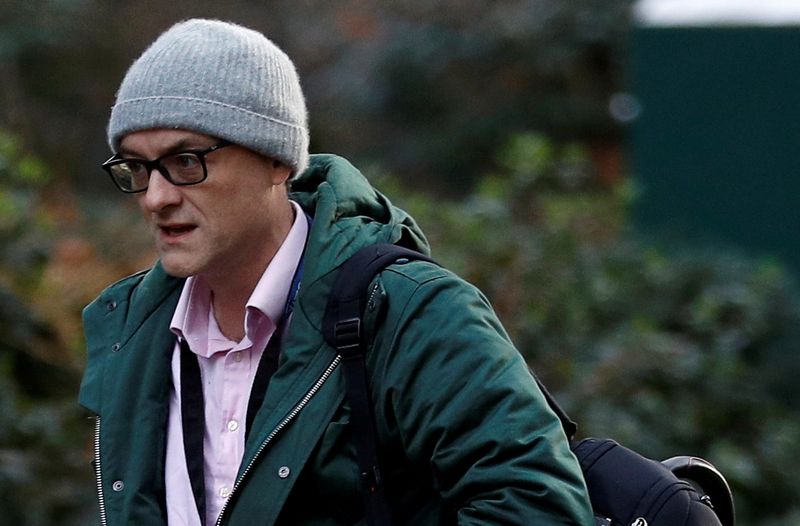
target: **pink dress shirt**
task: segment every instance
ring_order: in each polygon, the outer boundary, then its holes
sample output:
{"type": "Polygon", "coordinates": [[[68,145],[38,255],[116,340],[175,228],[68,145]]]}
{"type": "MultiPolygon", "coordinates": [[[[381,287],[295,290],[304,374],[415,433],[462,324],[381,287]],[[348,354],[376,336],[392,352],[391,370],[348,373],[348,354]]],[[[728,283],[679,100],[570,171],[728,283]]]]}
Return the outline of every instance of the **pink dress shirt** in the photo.
{"type": "MultiPolygon", "coordinates": [[[[231,341],[221,333],[211,307],[211,292],[200,277],[189,277],[186,281],[170,326],[178,339],[185,339],[193,353],[197,354],[200,368],[205,406],[204,467],[206,498],[206,526],[214,525],[233,487],[243,455],[246,414],[250,391],[260,358],[284,311],[291,283],[301,257],[308,232],[308,223],[301,207],[292,201],[295,212],[295,220],[287,237],[258,282],[246,305],[244,338],[239,342],[231,341]]],[[[188,474],[183,443],[180,390],[180,347],[176,342],[172,359],[172,374],[173,388],[170,395],[167,434],[165,476],[168,525],[173,526],[201,526],[188,474]]]]}

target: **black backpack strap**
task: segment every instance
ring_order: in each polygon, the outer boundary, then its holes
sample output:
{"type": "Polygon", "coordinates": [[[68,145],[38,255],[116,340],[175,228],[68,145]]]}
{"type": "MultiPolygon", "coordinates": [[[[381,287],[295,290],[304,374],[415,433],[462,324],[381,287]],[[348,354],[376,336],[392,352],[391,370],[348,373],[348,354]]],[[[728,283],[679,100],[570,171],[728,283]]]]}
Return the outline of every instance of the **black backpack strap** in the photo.
{"type": "Polygon", "coordinates": [[[362,318],[366,301],[368,285],[379,272],[393,263],[415,260],[433,261],[421,253],[390,244],[375,244],[361,249],[341,266],[327,304],[323,325],[323,333],[326,340],[342,356],[347,398],[351,407],[352,434],[357,453],[361,482],[363,487],[367,521],[370,526],[389,526],[391,522],[389,510],[383,488],[377,455],[377,441],[374,420],[369,392],[366,365],[366,344],[363,337],[362,318]]]}
{"type": "MultiPolygon", "coordinates": [[[[392,244],[375,244],[360,249],[341,266],[329,297],[323,321],[323,334],[325,339],[342,356],[347,398],[351,406],[351,422],[362,484],[365,490],[365,505],[368,524],[372,526],[387,526],[391,524],[388,506],[385,498],[377,456],[377,442],[366,368],[366,345],[362,329],[362,318],[368,295],[367,288],[377,274],[391,264],[421,260],[435,263],[432,259],[418,252],[392,244]]],[[[532,375],[544,396],[548,405],[557,415],[568,438],[572,440],[576,433],[577,425],[558,404],[543,384],[531,371],[532,375]]]]}
{"type": "Polygon", "coordinates": [[[323,333],[326,341],[338,349],[340,345],[344,345],[345,351],[360,342],[361,334],[360,324],[366,302],[367,287],[378,273],[393,263],[413,260],[434,261],[422,253],[392,244],[373,244],[360,249],[340,267],[327,304],[323,326],[323,333]]]}
{"type": "Polygon", "coordinates": [[[559,405],[555,399],[549,392],[545,386],[534,373],[530,371],[551,410],[555,413],[560,421],[566,435],[570,442],[574,440],[578,427],[576,422],[572,420],[563,408],[559,405]]]}

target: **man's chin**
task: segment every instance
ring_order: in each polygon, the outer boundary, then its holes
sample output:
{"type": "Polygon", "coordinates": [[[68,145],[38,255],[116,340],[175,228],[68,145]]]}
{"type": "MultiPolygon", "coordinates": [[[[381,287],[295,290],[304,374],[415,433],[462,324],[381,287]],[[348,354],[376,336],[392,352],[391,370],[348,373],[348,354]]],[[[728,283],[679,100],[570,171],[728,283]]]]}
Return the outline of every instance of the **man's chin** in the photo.
{"type": "Polygon", "coordinates": [[[178,278],[186,278],[196,274],[196,270],[188,266],[169,261],[168,259],[161,259],[161,265],[166,274],[178,278]]]}

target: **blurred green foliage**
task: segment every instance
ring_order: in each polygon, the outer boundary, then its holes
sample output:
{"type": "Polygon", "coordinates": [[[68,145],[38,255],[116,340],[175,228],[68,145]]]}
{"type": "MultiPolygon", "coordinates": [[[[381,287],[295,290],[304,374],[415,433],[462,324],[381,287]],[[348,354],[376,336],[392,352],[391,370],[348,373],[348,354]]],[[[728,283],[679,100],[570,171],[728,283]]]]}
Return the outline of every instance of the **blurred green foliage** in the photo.
{"type": "Polygon", "coordinates": [[[23,134],[47,160],[57,160],[62,173],[87,192],[113,188],[100,180],[95,164],[108,155],[103,133],[120,79],[131,62],[163,31],[178,20],[198,16],[229,20],[260,30],[281,46],[297,64],[309,106],[313,152],[333,151],[359,163],[377,162],[422,184],[435,185],[458,180],[461,192],[469,192],[470,183],[491,160],[500,140],[510,132],[534,126],[555,135],[606,141],[618,139],[622,132],[607,110],[610,94],[622,89],[623,44],[627,33],[631,0],[455,0],[390,2],[349,0],[335,2],[278,0],[267,3],[251,0],[173,0],[10,0],[0,3],[0,117],[23,134]]]}
{"type": "Polygon", "coordinates": [[[91,503],[88,457],[84,452],[83,426],[74,399],[79,372],[62,360],[66,353],[54,327],[38,313],[31,299],[35,293],[48,260],[52,241],[51,219],[41,205],[42,190],[50,178],[49,172],[40,161],[25,150],[13,134],[0,130],[0,335],[0,488],[0,524],[17,525],[86,524],[86,511],[91,503]]]}
{"type": "Polygon", "coordinates": [[[436,258],[486,291],[512,337],[533,367],[580,426],[582,436],[609,436],[654,459],[686,454],[706,457],[721,469],[733,487],[741,525],[793,524],[800,510],[800,405],[800,392],[783,357],[790,356],[800,343],[800,310],[792,277],[774,262],[750,260],[718,248],[662,247],[629,233],[625,217],[636,191],[627,180],[608,185],[599,184],[585,149],[575,144],[558,144],[536,133],[514,136],[497,156],[502,170],[481,179],[477,193],[461,201],[445,201],[410,190],[401,178],[378,177],[378,186],[416,218],[430,238],[436,258]]]}
{"type": "Polygon", "coordinates": [[[22,149],[17,137],[0,129],[0,248],[0,296],[4,299],[0,304],[3,314],[3,320],[15,320],[9,324],[10,333],[19,337],[7,339],[0,344],[20,349],[26,346],[26,339],[43,331],[41,325],[28,310],[23,298],[32,288],[41,271],[47,252],[48,235],[45,217],[38,212],[39,192],[50,177],[39,160],[22,149]]]}

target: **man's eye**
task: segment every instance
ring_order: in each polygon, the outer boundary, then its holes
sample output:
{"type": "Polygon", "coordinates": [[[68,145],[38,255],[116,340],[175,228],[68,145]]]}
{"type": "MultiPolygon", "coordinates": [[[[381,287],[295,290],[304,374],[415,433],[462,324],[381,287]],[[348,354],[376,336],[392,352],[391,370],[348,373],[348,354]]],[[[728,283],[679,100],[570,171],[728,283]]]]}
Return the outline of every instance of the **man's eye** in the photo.
{"type": "Polygon", "coordinates": [[[179,154],[174,157],[174,162],[177,167],[181,169],[187,170],[196,169],[199,165],[199,160],[196,155],[192,154],[179,154]]]}
{"type": "Polygon", "coordinates": [[[128,161],[123,165],[131,174],[136,175],[146,172],[146,168],[144,164],[140,162],[136,161],[128,161]]]}

